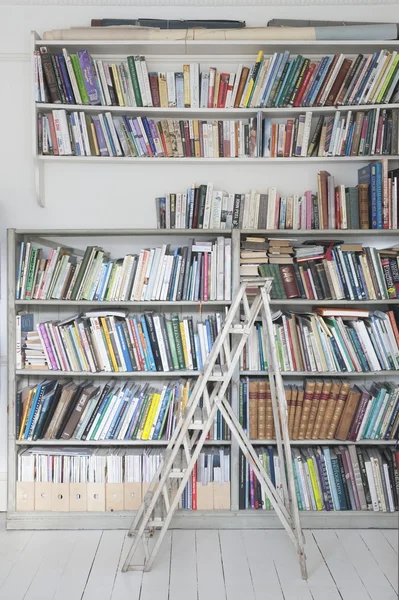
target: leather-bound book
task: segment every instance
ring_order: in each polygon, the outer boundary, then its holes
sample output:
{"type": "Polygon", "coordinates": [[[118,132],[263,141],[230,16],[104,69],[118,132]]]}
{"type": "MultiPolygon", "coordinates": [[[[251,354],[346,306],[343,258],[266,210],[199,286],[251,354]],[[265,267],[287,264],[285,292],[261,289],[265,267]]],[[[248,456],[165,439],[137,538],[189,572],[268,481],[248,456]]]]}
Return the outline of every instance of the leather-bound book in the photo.
{"type": "Polygon", "coordinates": [[[323,386],[319,402],[319,404],[313,428],[311,439],[315,440],[319,439],[319,436],[324,417],[332,386],[332,380],[325,380],[323,386]]]}
{"type": "Polygon", "coordinates": [[[292,264],[287,264],[283,265],[279,265],[279,268],[283,283],[285,292],[288,299],[296,298],[300,297],[300,295],[297,283],[294,269],[292,264]]]}
{"type": "Polygon", "coordinates": [[[335,433],[343,411],[350,389],[350,382],[343,382],[341,386],[339,394],[337,399],[335,408],[334,413],[332,417],[329,429],[327,433],[326,439],[334,439],[335,433]]]}
{"type": "Polygon", "coordinates": [[[257,392],[258,400],[258,407],[257,420],[258,428],[257,435],[258,439],[266,439],[266,380],[262,380],[258,382],[258,388],[257,392]]]}
{"type": "Polygon", "coordinates": [[[249,72],[249,68],[245,67],[243,67],[241,74],[239,83],[235,100],[234,104],[234,108],[239,108],[244,89],[248,76],[249,72]]]}
{"type": "Polygon", "coordinates": [[[358,184],[359,209],[360,223],[360,229],[370,229],[369,222],[369,188],[368,184],[358,184]]]}
{"type": "Polygon", "coordinates": [[[266,381],[266,416],[265,435],[265,439],[271,440],[275,438],[273,436],[274,430],[274,424],[272,404],[270,385],[269,381],[266,381]]]}
{"type": "Polygon", "coordinates": [[[313,379],[308,379],[305,384],[305,388],[303,404],[297,439],[300,440],[305,439],[305,436],[311,408],[316,383],[313,379]]]}
{"type": "Polygon", "coordinates": [[[343,410],[341,416],[337,429],[335,433],[335,438],[343,441],[347,439],[349,431],[355,415],[362,393],[360,389],[356,386],[349,392],[348,397],[343,410]]]}
{"type": "Polygon", "coordinates": [[[304,396],[304,390],[301,385],[298,389],[295,414],[293,429],[292,438],[294,440],[298,439],[299,427],[300,425],[303,406],[304,396]]]}
{"type": "Polygon", "coordinates": [[[256,380],[249,383],[249,435],[250,439],[257,439],[258,437],[258,383],[256,380]]]}
{"type": "Polygon", "coordinates": [[[327,435],[331,422],[335,409],[336,404],[342,383],[339,381],[333,381],[332,384],[323,419],[319,433],[318,439],[326,439],[327,435]]]}
{"type": "Polygon", "coordinates": [[[315,385],[314,392],[311,404],[308,421],[305,434],[305,439],[311,439],[314,425],[316,417],[323,388],[324,383],[323,380],[316,380],[315,385]]]}
{"type": "Polygon", "coordinates": [[[297,405],[298,387],[294,385],[290,386],[291,400],[291,409],[288,414],[288,422],[289,438],[292,439],[294,428],[295,416],[297,405]]]}
{"type": "Polygon", "coordinates": [[[77,425],[85,409],[87,404],[92,397],[97,393],[99,388],[93,385],[84,388],[65,427],[63,433],[62,431],[61,439],[65,439],[68,440],[72,438],[77,425]]]}

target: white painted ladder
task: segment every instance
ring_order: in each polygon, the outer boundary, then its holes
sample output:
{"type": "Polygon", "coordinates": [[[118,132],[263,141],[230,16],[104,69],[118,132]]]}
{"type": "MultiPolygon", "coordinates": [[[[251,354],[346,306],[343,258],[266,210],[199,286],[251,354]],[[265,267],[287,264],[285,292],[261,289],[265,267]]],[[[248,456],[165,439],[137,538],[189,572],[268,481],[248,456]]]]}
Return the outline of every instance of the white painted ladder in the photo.
{"type": "Polygon", "coordinates": [[[218,335],[165,451],[162,461],[151,483],[129,531],[134,541],[121,571],[138,570],[150,570],[196,462],[219,409],[256,476],[262,488],[297,550],[303,579],[307,579],[303,534],[301,528],[297,503],[288,430],[287,408],[283,383],[277,358],[270,305],[271,278],[257,278],[243,282],[226,316],[222,329],[218,335]],[[274,421],[284,500],[274,487],[249,439],[240,424],[225,396],[229,384],[259,312],[261,313],[265,342],[274,421]],[[144,564],[132,565],[132,559],[141,542],[143,546],[145,559],[144,564]],[[225,373],[214,375],[214,367],[222,350],[225,358],[225,373]],[[186,468],[177,469],[172,466],[183,446],[186,468]],[[151,550],[149,544],[149,537],[157,527],[162,530],[151,550]],[[258,288],[256,295],[250,305],[247,294],[247,288],[258,288]],[[203,398],[203,410],[204,418],[198,419],[199,402],[203,398]],[[207,387],[208,382],[215,382],[213,390],[209,395],[207,387]],[[244,321],[240,321],[241,302],[244,310],[244,321]]]}

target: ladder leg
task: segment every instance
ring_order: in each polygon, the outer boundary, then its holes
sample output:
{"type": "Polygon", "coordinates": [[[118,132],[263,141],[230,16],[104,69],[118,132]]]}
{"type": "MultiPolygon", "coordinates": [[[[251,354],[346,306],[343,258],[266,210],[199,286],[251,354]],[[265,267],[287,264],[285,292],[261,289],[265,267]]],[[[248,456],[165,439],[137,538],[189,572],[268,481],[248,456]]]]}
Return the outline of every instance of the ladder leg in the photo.
{"type": "MultiPolygon", "coordinates": [[[[285,463],[286,463],[288,484],[291,498],[291,512],[298,542],[300,557],[304,553],[304,538],[301,526],[297,501],[293,472],[291,451],[288,428],[286,403],[283,382],[279,367],[275,345],[271,343],[271,356],[276,383],[280,414],[280,419],[284,443],[285,463]]],[[[261,293],[263,300],[263,307],[265,315],[266,324],[270,332],[273,331],[273,326],[269,301],[270,301],[269,295],[265,288],[261,288],[261,293]]],[[[302,575],[306,574],[306,563],[300,561],[301,565],[302,575]]]]}

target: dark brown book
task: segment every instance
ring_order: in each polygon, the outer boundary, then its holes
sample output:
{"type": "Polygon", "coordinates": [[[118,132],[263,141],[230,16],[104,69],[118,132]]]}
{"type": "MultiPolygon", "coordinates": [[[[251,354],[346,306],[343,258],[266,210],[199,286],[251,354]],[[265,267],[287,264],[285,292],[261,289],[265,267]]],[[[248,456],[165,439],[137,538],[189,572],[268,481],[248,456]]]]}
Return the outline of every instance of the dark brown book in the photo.
{"type": "Polygon", "coordinates": [[[291,410],[289,411],[288,418],[288,424],[289,436],[291,440],[293,437],[294,425],[295,419],[295,415],[297,407],[298,388],[296,385],[292,385],[290,390],[291,396],[291,410]]]}
{"type": "Polygon", "coordinates": [[[61,397],[59,401],[50,423],[45,434],[44,439],[55,439],[57,432],[72,399],[77,388],[77,385],[72,382],[65,386],[62,391],[61,397]]]}
{"type": "Polygon", "coordinates": [[[271,440],[275,438],[273,436],[274,432],[274,420],[273,415],[272,400],[270,387],[270,383],[266,380],[266,414],[265,435],[265,439],[271,440]]]}
{"type": "Polygon", "coordinates": [[[350,390],[350,382],[343,382],[341,386],[339,394],[336,403],[334,413],[333,413],[329,429],[327,433],[326,439],[334,439],[335,433],[341,418],[342,413],[350,390]]]}
{"type": "Polygon", "coordinates": [[[322,219],[320,223],[322,229],[328,229],[328,178],[330,174],[326,171],[322,171],[319,173],[320,189],[320,199],[319,201],[321,206],[322,212],[322,219]]]}
{"type": "Polygon", "coordinates": [[[335,433],[335,438],[342,441],[346,440],[356,412],[361,396],[361,391],[356,386],[350,391],[343,410],[341,416],[337,429],[335,433]]]}
{"type": "Polygon", "coordinates": [[[311,439],[316,417],[318,410],[320,400],[324,384],[323,380],[316,380],[315,385],[314,392],[309,413],[309,416],[305,434],[305,439],[311,439]]]}
{"type": "Polygon", "coordinates": [[[160,97],[159,93],[158,74],[156,73],[149,73],[148,76],[150,86],[151,94],[153,105],[155,107],[160,107],[160,97]]]}
{"type": "Polygon", "coordinates": [[[363,58],[363,54],[359,54],[353,62],[350,68],[338,93],[338,97],[336,98],[335,105],[342,105],[348,90],[361,62],[363,58]]]}
{"type": "Polygon", "coordinates": [[[330,395],[332,384],[332,380],[326,380],[324,382],[315,419],[311,437],[314,440],[319,439],[319,436],[325,413],[330,395]]]}
{"type": "Polygon", "coordinates": [[[347,74],[352,63],[351,59],[345,58],[338,73],[325,103],[325,106],[333,106],[341,88],[347,74]]]}
{"type": "Polygon", "coordinates": [[[296,403],[296,407],[294,421],[292,437],[293,441],[294,440],[298,439],[299,428],[301,420],[304,396],[304,390],[301,385],[298,389],[296,403]]]}
{"type": "Polygon", "coordinates": [[[369,188],[368,184],[358,184],[357,188],[358,188],[359,207],[360,221],[360,229],[369,229],[369,188]]]}
{"type": "Polygon", "coordinates": [[[294,265],[288,264],[286,265],[280,265],[279,268],[283,283],[285,292],[288,299],[296,298],[300,297],[300,295],[293,266],[294,265]]]}
{"type": "Polygon", "coordinates": [[[335,409],[336,404],[340,390],[341,386],[341,382],[337,381],[333,381],[332,384],[326,408],[324,415],[323,420],[319,433],[319,439],[326,439],[327,435],[335,409]]]}
{"type": "Polygon", "coordinates": [[[351,146],[351,151],[350,156],[357,156],[358,154],[359,147],[362,130],[363,123],[364,117],[364,112],[359,111],[356,115],[355,125],[354,129],[354,133],[351,146]]]}
{"type": "Polygon", "coordinates": [[[83,389],[78,400],[70,417],[62,433],[61,438],[67,440],[72,438],[77,425],[85,409],[87,404],[92,397],[97,393],[99,388],[94,386],[88,386],[83,389]]]}
{"type": "Polygon", "coordinates": [[[262,380],[258,382],[258,416],[257,414],[258,431],[257,433],[258,439],[266,439],[266,380],[262,380]]]}
{"type": "Polygon", "coordinates": [[[48,86],[51,100],[52,103],[61,103],[61,97],[59,89],[57,84],[57,80],[56,75],[49,51],[48,51],[47,47],[40,47],[40,54],[44,76],[48,86]]]}
{"type": "Polygon", "coordinates": [[[292,413],[292,390],[291,386],[284,386],[284,391],[286,400],[287,412],[287,421],[288,427],[289,429],[289,424],[292,413]]]}
{"type": "Polygon", "coordinates": [[[305,439],[306,431],[314,393],[316,383],[313,379],[306,380],[305,387],[304,397],[301,415],[301,420],[299,426],[297,439],[300,440],[305,439]]]}
{"type": "Polygon", "coordinates": [[[257,439],[258,437],[258,381],[250,381],[249,386],[249,435],[250,439],[257,439]]]}
{"type": "Polygon", "coordinates": [[[249,72],[249,68],[245,67],[243,67],[240,78],[236,96],[234,104],[234,108],[239,108],[242,96],[249,72]]]}

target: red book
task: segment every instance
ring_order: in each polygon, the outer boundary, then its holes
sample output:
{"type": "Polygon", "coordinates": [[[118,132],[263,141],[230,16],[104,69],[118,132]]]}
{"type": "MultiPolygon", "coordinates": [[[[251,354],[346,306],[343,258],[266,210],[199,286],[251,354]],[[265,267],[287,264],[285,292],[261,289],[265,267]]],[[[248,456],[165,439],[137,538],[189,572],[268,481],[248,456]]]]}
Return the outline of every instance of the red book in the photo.
{"type": "Polygon", "coordinates": [[[191,476],[192,476],[192,510],[197,510],[197,463],[195,463],[191,476]]]}
{"type": "Polygon", "coordinates": [[[341,229],[341,212],[340,193],[338,185],[335,189],[335,211],[336,225],[336,229],[341,229]]]}
{"type": "Polygon", "coordinates": [[[309,275],[309,269],[304,269],[304,276],[306,281],[306,285],[309,297],[311,300],[315,299],[313,291],[313,286],[312,288],[311,281],[309,275]]]}
{"type": "Polygon", "coordinates": [[[158,82],[158,74],[156,73],[149,73],[148,76],[150,86],[151,94],[153,105],[155,107],[160,107],[159,85],[158,82]]]}
{"type": "Polygon", "coordinates": [[[325,104],[325,106],[330,106],[334,105],[340,90],[352,63],[351,59],[345,58],[343,62],[331,89],[329,95],[325,104]]]}
{"type": "Polygon", "coordinates": [[[294,102],[293,106],[297,107],[301,106],[302,100],[308,88],[316,67],[316,63],[312,62],[309,66],[306,72],[294,102]]]}
{"type": "Polygon", "coordinates": [[[58,155],[59,153],[56,134],[55,129],[53,117],[52,112],[47,115],[49,122],[50,130],[50,134],[52,142],[53,151],[54,155],[58,155]]]}
{"type": "Polygon", "coordinates": [[[292,119],[288,119],[286,125],[286,131],[284,148],[283,155],[285,157],[289,157],[290,153],[292,137],[294,121],[292,119]]]}
{"type": "Polygon", "coordinates": [[[203,299],[204,301],[208,301],[208,291],[209,287],[208,278],[208,254],[206,251],[204,254],[204,273],[203,280],[204,284],[203,299]]]}
{"type": "Polygon", "coordinates": [[[229,77],[230,77],[228,73],[221,73],[220,77],[220,81],[218,95],[217,104],[217,108],[224,108],[228,89],[229,77]]]}
{"type": "Polygon", "coordinates": [[[279,268],[284,287],[285,292],[288,299],[296,298],[300,297],[300,295],[297,283],[294,269],[292,264],[286,264],[282,265],[279,265],[279,268]]]}

